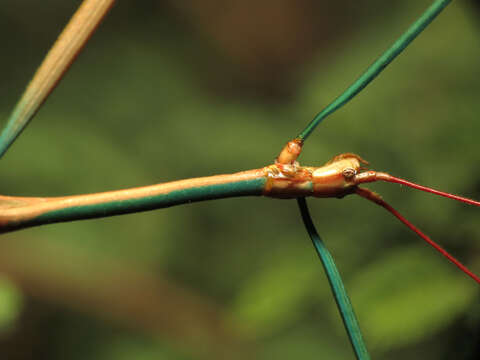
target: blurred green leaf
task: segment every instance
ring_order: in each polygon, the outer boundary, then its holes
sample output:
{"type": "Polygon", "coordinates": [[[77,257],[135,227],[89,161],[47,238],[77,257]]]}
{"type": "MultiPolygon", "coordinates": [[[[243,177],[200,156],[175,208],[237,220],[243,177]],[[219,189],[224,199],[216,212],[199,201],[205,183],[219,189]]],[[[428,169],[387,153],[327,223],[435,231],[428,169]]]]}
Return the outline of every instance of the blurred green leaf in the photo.
{"type": "Polygon", "coordinates": [[[329,290],[327,281],[323,282],[325,286],[319,289],[317,285],[323,281],[317,281],[319,277],[323,277],[320,264],[315,262],[311,254],[306,252],[302,254],[287,249],[283,251],[276,251],[261,269],[247,280],[238,293],[231,310],[235,320],[248,336],[257,337],[270,335],[291,324],[302,315],[299,311],[306,303],[313,291],[317,293],[329,290]]]}
{"type": "Polygon", "coordinates": [[[16,286],[16,285],[4,276],[0,276],[0,332],[8,331],[14,326],[22,310],[23,306],[23,296],[20,290],[16,286]]]}
{"type": "Polygon", "coordinates": [[[323,359],[346,360],[352,360],[352,349],[346,337],[335,337],[333,332],[327,328],[319,330],[318,326],[313,325],[305,320],[303,323],[284,332],[273,338],[268,339],[265,345],[265,349],[260,359],[291,360],[292,359],[323,359]]]}
{"type": "Polygon", "coordinates": [[[193,359],[192,357],[175,350],[159,342],[151,341],[134,337],[118,336],[104,346],[95,357],[102,360],[128,360],[132,359],[139,360],[156,360],[160,359],[183,360],[193,359]]]}
{"type": "Polygon", "coordinates": [[[424,248],[418,247],[394,249],[380,259],[367,267],[359,270],[349,286],[352,299],[368,344],[378,350],[384,350],[400,347],[431,336],[446,327],[471,305],[477,293],[476,284],[439,255],[431,253],[424,248]]]}

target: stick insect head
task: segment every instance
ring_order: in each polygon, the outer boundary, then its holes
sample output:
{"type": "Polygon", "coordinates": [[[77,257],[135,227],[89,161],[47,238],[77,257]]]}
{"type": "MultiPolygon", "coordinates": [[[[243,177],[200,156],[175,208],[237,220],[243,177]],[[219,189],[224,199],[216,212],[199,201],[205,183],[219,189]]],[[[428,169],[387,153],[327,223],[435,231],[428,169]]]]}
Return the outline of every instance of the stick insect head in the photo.
{"type": "Polygon", "coordinates": [[[357,155],[352,153],[345,153],[334,157],[323,166],[315,169],[312,173],[312,178],[314,189],[314,197],[338,197],[340,198],[351,193],[354,193],[357,185],[356,176],[367,169],[363,166],[369,163],[357,155]]]}

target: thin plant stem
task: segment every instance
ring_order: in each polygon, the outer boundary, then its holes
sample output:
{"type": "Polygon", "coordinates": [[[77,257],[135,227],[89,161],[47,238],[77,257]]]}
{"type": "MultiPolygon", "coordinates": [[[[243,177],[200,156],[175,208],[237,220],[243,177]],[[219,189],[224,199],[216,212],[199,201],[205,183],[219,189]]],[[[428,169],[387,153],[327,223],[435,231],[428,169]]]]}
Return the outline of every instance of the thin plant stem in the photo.
{"type": "Polygon", "coordinates": [[[370,359],[369,354],[362,336],[360,328],[351,303],[338,270],[336,266],[333,258],[318,233],[311,218],[305,198],[302,197],[297,199],[302,218],[306,228],[324,268],[329,282],[338,308],[349,338],[357,359],[361,360],[370,359]]]}
{"type": "Polygon", "coordinates": [[[362,75],[339,96],[314,117],[313,119],[297,137],[303,142],[309,137],[319,123],[329,115],[344,105],[362,90],[406,48],[436,17],[452,0],[436,0],[393,44],[393,45],[384,52],[375,62],[368,67],[362,75]]]}
{"type": "Polygon", "coordinates": [[[116,0],[84,0],[56,41],[40,66],[15,107],[7,121],[7,123],[0,135],[0,156],[1,158],[4,154],[24,129],[56,86],[83,48],[97,27],[113,5],[116,0]]]}

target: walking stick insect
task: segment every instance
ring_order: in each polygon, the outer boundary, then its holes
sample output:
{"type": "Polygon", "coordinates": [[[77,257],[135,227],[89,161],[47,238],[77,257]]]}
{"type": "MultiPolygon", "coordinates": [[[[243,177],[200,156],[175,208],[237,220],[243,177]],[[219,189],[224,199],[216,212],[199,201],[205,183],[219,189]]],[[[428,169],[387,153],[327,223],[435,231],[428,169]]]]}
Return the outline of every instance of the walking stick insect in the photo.
{"type": "MultiPolygon", "coordinates": [[[[384,207],[405,222],[395,211],[375,194],[358,186],[363,183],[379,180],[403,183],[410,186],[411,184],[388,175],[364,170],[361,165],[362,159],[354,154],[346,154],[338,156],[325,166],[320,168],[299,166],[296,162],[304,140],[294,140],[288,144],[286,148],[279,156],[276,163],[263,168],[229,175],[214,176],[206,178],[191,179],[148,187],[97,194],[54,198],[26,198],[5,196],[1,198],[3,207],[0,219],[3,233],[21,228],[49,223],[105,216],[164,207],[195,201],[232,196],[253,195],[264,195],[283,198],[296,198],[310,195],[320,197],[342,197],[349,194],[357,194],[384,207]]],[[[43,77],[42,84],[50,83],[50,88],[35,89],[35,84],[30,87],[35,94],[45,95],[45,98],[32,96],[22,104],[28,103],[30,107],[20,105],[19,109],[25,109],[16,118],[26,122],[14,121],[2,136],[2,154],[20,132],[18,128],[25,125],[41,104],[87,39],[90,34],[82,34],[78,48],[71,50],[71,58],[65,57],[56,74],[47,73],[48,82],[43,77]]],[[[462,270],[478,282],[478,277],[472,273],[446,252],[442,252],[445,256],[462,270]]],[[[95,14],[106,12],[113,2],[106,1],[102,2],[86,1],[84,8],[102,3],[103,9],[95,14]]],[[[479,205],[476,201],[441,193],[445,196],[472,204],[479,205]]],[[[93,18],[90,29],[95,28],[102,16],[93,18]]],[[[66,55],[65,48],[56,54],[66,55]]],[[[411,224],[405,223],[413,230],[419,233],[411,224]]],[[[428,241],[426,237],[419,234],[424,240],[428,241]]],[[[434,243],[430,242],[431,245],[439,249],[434,243]]]]}

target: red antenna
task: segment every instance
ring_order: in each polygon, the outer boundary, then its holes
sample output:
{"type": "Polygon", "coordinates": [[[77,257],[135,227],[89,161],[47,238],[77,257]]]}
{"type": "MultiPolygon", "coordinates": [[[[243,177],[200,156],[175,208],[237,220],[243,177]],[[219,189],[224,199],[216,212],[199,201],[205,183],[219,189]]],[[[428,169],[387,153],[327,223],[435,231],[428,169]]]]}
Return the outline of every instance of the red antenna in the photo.
{"type": "MultiPolygon", "coordinates": [[[[480,284],[480,278],[459,261],[410,222],[395,209],[381,198],[381,196],[374,192],[368,189],[357,187],[355,191],[357,194],[381,206],[387,210],[430,245],[433,247],[462,271],[480,284]]],[[[422,186],[390,175],[385,173],[372,171],[366,171],[355,176],[355,180],[357,183],[372,182],[380,180],[405,185],[415,189],[431,193],[442,196],[476,206],[480,206],[480,202],[459,196],[422,186]]]]}
{"type": "Polygon", "coordinates": [[[431,193],[448,198],[452,199],[472,205],[476,206],[480,206],[480,202],[467,198],[437,190],[427,187],[416,184],[400,178],[395,177],[391,175],[384,173],[377,173],[377,179],[380,180],[405,185],[418,190],[431,193]]]}

